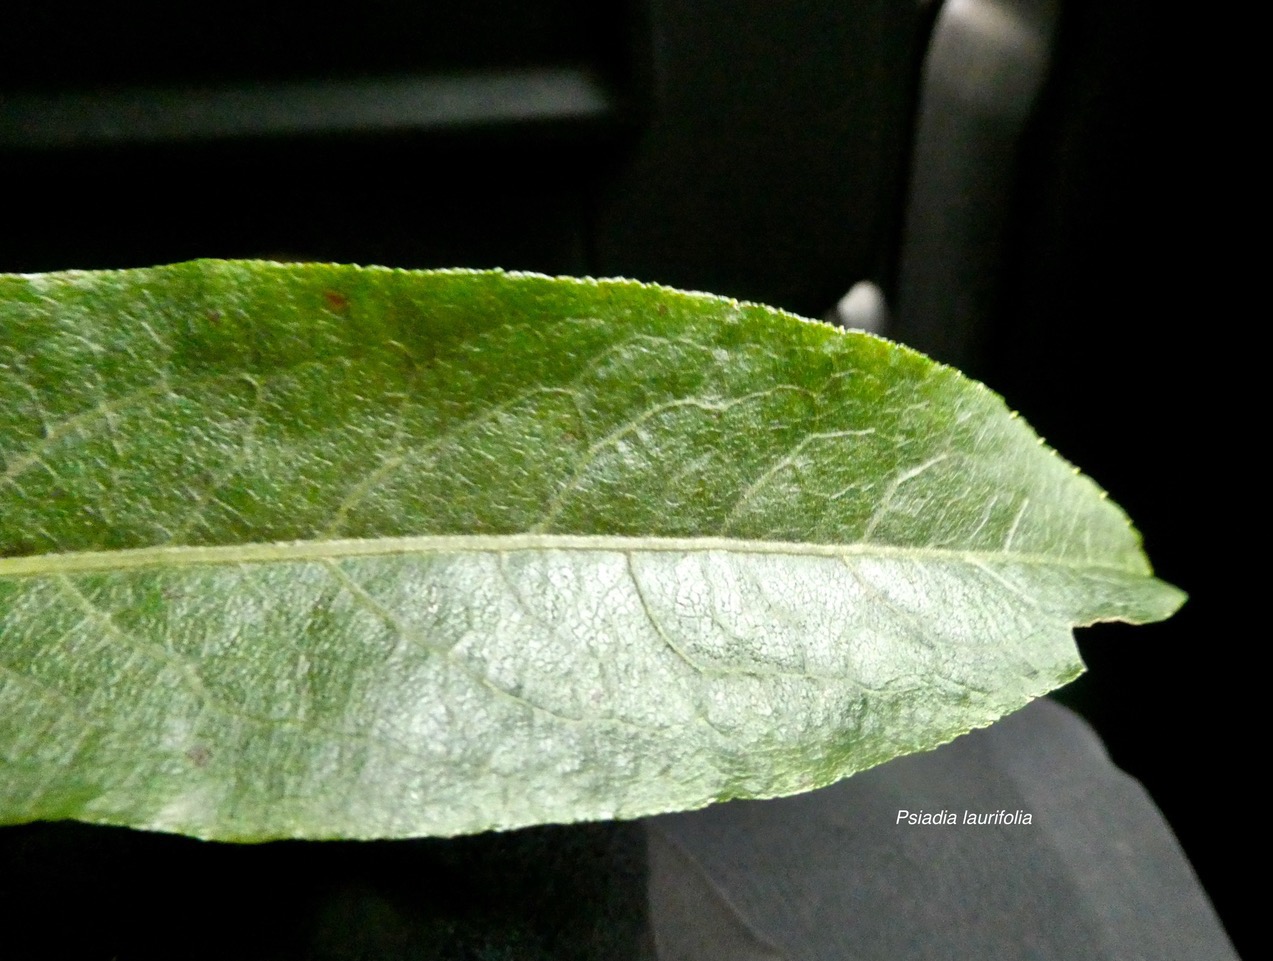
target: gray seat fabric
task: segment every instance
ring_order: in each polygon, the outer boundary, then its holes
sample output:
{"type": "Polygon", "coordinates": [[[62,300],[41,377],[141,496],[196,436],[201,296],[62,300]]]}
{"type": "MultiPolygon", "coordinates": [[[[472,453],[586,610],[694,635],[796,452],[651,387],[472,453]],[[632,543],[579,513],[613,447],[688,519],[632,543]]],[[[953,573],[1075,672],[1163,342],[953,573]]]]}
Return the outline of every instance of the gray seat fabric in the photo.
{"type": "Polygon", "coordinates": [[[783,799],[731,803],[647,820],[652,922],[661,961],[871,961],[1073,959],[1213,961],[1237,958],[1170,829],[1142,786],[1115,766],[1089,726],[1069,710],[1045,699],[985,730],[976,731],[931,753],[901,758],[816,792],[783,799]],[[952,814],[957,823],[911,824],[899,811],[952,814]],[[966,813],[999,812],[1002,823],[965,824],[966,813]]]}

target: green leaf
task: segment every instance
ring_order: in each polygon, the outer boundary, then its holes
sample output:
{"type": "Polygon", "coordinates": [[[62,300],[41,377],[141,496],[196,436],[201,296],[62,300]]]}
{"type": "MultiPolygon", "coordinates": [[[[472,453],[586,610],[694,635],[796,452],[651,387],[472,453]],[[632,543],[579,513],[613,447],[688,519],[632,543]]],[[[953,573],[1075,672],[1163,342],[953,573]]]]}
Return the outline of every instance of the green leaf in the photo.
{"type": "Polygon", "coordinates": [[[0,277],[0,822],[72,818],[225,839],[447,835],[549,822],[632,817],[728,799],[797,793],[989,723],[1081,672],[1070,627],[1100,620],[1148,621],[1169,616],[1184,595],[1154,578],[1126,516],[980,385],[905,348],[766,308],[641,284],[468,271],[411,272],[341,266],[202,261],[155,269],[0,277]]]}

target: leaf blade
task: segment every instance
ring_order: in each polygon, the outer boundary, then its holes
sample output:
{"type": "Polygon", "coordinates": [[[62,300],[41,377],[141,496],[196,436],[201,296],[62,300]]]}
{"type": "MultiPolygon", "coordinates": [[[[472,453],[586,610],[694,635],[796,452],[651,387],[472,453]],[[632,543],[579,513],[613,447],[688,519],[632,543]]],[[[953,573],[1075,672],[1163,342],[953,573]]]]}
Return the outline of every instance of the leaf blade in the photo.
{"type": "Polygon", "coordinates": [[[0,697],[57,725],[56,703],[133,703],[94,729],[58,729],[46,752],[22,729],[0,733],[10,789],[0,821],[69,816],[224,838],[446,834],[694,807],[727,796],[767,796],[810,788],[904,751],[930,747],[1019,706],[1079,672],[1069,626],[1096,620],[1167,617],[1182,595],[1154,580],[1125,515],[1048,450],[985,389],[909,351],[761,308],[638,285],[455,271],[430,274],[205,262],[147,271],[0,279],[4,332],[0,388],[17,400],[1,427],[0,564],[0,697]],[[416,768],[398,742],[446,748],[416,768]],[[812,660],[840,665],[827,677],[802,670],[812,660]],[[406,626],[434,608],[449,612],[434,624],[406,626]]]}

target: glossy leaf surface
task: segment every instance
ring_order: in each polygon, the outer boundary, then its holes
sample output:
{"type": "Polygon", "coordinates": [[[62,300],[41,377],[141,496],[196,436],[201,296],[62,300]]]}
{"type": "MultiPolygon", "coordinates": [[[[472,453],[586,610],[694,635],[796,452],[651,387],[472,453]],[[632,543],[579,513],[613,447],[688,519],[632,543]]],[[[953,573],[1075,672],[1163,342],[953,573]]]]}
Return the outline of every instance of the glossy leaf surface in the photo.
{"type": "Polygon", "coordinates": [[[761,307],[624,281],[581,281],[489,272],[410,272],[337,266],[205,261],[147,270],[0,277],[0,822],[69,817],[225,839],[447,835],[547,822],[622,817],[801,791],[991,722],[1081,672],[1070,627],[1102,620],[1149,621],[1170,615],[1183,595],[1154,578],[1125,515],[980,385],[905,348],[761,307]]]}

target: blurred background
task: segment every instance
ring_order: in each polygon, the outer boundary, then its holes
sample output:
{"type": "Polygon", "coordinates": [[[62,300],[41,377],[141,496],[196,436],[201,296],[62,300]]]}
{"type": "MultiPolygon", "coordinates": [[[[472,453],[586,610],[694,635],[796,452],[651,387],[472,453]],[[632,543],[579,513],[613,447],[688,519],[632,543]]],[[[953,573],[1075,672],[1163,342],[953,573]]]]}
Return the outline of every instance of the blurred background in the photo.
{"type": "Polygon", "coordinates": [[[8,2],[0,38],[0,272],[142,266],[200,257],[265,257],[421,267],[461,265],[636,278],[745,298],[877,330],[955,364],[1002,393],[1053,446],[1093,477],[1135,518],[1160,575],[1190,592],[1191,602],[1171,622],[1139,628],[1107,626],[1079,632],[1090,673],[1057,696],[1095,724],[1116,762],[1146,785],[1178,836],[1241,953],[1254,942],[1254,919],[1229,862],[1261,815],[1250,790],[1251,742],[1238,708],[1254,691],[1230,606],[1234,576],[1217,549],[1218,505],[1223,477],[1241,468],[1217,427],[1234,363],[1195,337],[1210,334],[1215,237],[1184,226],[1210,199],[1203,172],[1183,162],[1205,123],[1180,96],[1181,49],[1164,39],[1162,10],[1139,0],[740,0],[722,5],[663,0],[471,0],[464,4],[371,0],[355,5],[227,0],[219,4],[8,2]]]}

